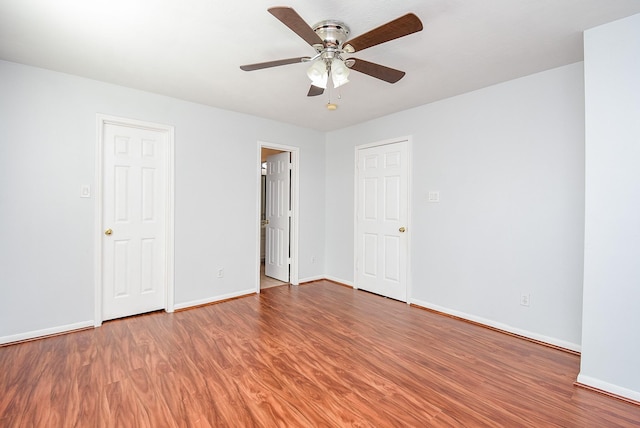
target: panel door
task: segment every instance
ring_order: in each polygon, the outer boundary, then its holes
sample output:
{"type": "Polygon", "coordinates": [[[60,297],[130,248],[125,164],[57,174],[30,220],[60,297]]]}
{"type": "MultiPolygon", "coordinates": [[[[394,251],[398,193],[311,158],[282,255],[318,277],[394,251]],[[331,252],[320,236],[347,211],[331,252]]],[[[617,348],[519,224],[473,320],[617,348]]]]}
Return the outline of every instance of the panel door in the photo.
{"type": "Polygon", "coordinates": [[[357,151],[357,164],[356,261],[356,288],[361,289],[402,301],[407,301],[407,262],[408,244],[407,240],[408,200],[408,158],[407,141],[361,149],[357,151]]]}
{"type": "Polygon", "coordinates": [[[102,307],[103,321],[165,308],[166,302],[166,193],[167,182],[165,161],[168,154],[168,141],[164,132],[114,124],[105,124],[103,131],[103,207],[102,220],[105,232],[102,238],[102,307]]]}
{"type": "Polygon", "coordinates": [[[266,186],[266,233],[265,256],[265,275],[289,283],[290,215],[290,152],[284,152],[267,157],[266,186]]]}

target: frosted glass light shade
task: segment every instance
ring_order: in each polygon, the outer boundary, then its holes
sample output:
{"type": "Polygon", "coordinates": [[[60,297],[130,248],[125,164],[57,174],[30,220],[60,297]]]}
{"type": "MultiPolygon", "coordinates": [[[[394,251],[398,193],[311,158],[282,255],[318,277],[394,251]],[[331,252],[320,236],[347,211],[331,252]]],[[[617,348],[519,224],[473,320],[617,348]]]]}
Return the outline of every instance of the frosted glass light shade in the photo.
{"type": "Polygon", "coordinates": [[[315,61],[307,71],[307,74],[311,81],[313,86],[325,89],[327,85],[328,75],[327,69],[325,63],[322,61],[315,61]]]}
{"type": "Polygon", "coordinates": [[[349,82],[348,78],[350,70],[344,63],[344,62],[338,59],[333,59],[331,67],[331,75],[333,83],[334,88],[337,88],[349,82]]]}

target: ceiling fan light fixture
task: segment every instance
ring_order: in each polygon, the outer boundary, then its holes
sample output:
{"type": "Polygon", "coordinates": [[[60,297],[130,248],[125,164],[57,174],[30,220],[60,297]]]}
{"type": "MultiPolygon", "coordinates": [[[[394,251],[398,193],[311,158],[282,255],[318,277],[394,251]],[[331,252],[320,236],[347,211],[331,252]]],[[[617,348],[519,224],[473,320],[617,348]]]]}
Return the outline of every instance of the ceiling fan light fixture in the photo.
{"type": "Polygon", "coordinates": [[[342,60],[334,58],[332,62],[331,69],[331,75],[333,83],[334,88],[337,88],[349,82],[348,78],[350,70],[349,69],[342,60]]]}
{"type": "Polygon", "coordinates": [[[422,21],[413,13],[408,13],[360,35],[354,38],[350,38],[350,29],[344,22],[332,19],[321,21],[312,27],[291,7],[280,6],[267,9],[273,16],[290,29],[311,46],[317,54],[312,57],[297,57],[240,66],[241,70],[250,71],[302,62],[312,62],[306,73],[313,84],[306,95],[310,97],[321,95],[327,87],[330,74],[333,87],[337,88],[349,82],[348,77],[351,69],[389,83],[396,83],[404,76],[405,72],[370,62],[353,58],[342,59],[341,55],[353,53],[415,33],[423,29],[422,21]]]}
{"type": "Polygon", "coordinates": [[[328,75],[327,69],[324,61],[320,60],[321,61],[315,61],[307,71],[307,75],[310,79],[313,86],[325,89],[327,87],[328,75]]]}

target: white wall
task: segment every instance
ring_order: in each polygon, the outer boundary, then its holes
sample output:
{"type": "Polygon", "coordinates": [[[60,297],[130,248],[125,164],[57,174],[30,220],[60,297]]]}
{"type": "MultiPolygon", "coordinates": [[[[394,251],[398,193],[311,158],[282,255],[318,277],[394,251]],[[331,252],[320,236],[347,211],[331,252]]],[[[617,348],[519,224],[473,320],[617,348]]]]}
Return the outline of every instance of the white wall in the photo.
{"type": "Polygon", "coordinates": [[[324,134],[267,120],[41,69],[0,61],[0,223],[3,229],[0,241],[0,343],[49,332],[93,324],[94,310],[94,200],[79,198],[81,184],[90,184],[95,190],[96,113],[127,117],[175,126],[175,304],[181,306],[255,290],[257,265],[256,254],[257,191],[258,141],[300,147],[300,278],[321,276],[323,272],[324,218],[324,134]],[[215,269],[225,267],[225,278],[215,279],[215,269]],[[315,254],[316,264],[309,262],[315,254]]]}
{"type": "Polygon", "coordinates": [[[640,76],[640,14],[586,31],[585,34],[586,140],[586,206],[583,328],[583,349],[579,382],[640,401],[640,371],[637,366],[640,359],[640,311],[638,303],[640,299],[640,76]]]}
{"type": "Polygon", "coordinates": [[[326,271],[328,276],[351,283],[353,279],[354,146],[409,135],[413,138],[413,203],[411,235],[412,285],[409,301],[573,349],[580,349],[583,265],[584,185],[584,107],[583,64],[576,63],[416,108],[328,134],[326,150],[326,271]],[[425,201],[430,190],[439,190],[441,202],[436,204],[425,201]],[[531,296],[530,308],[519,305],[523,291],[531,296]]]}
{"type": "Polygon", "coordinates": [[[107,84],[12,63],[0,62],[0,219],[6,230],[0,244],[0,340],[7,341],[25,336],[93,323],[93,272],[94,200],[79,198],[80,184],[94,184],[95,116],[96,112],[174,125],[176,129],[176,305],[183,306],[253,290],[255,283],[255,247],[257,140],[300,147],[300,279],[327,277],[353,283],[353,146],[408,135],[413,137],[413,216],[411,253],[413,260],[411,301],[578,350],[581,328],[583,197],[583,87],[581,63],[530,76],[327,134],[107,84]],[[441,191],[441,203],[429,204],[424,200],[429,189],[441,191]],[[527,309],[518,305],[521,292],[531,293],[532,304],[527,309]],[[225,267],[225,279],[215,279],[215,269],[225,267]]]}

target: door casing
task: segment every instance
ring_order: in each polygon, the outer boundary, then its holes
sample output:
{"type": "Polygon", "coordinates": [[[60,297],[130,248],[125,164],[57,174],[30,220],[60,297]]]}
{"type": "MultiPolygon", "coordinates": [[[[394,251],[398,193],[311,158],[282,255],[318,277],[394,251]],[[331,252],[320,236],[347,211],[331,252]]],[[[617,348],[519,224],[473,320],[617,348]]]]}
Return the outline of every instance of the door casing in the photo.
{"type": "Polygon", "coordinates": [[[288,283],[290,278],[290,220],[291,206],[290,202],[291,190],[290,180],[291,176],[291,152],[282,152],[267,156],[267,169],[265,198],[266,196],[266,216],[265,275],[288,283]],[[286,189],[279,184],[286,182],[286,189]],[[275,171],[270,167],[276,165],[275,171]],[[283,210],[282,205],[287,205],[283,210]]]}
{"type": "Polygon", "coordinates": [[[289,281],[293,285],[299,285],[298,261],[299,211],[299,148],[297,147],[259,141],[257,143],[256,174],[256,203],[255,220],[256,251],[254,259],[256,263],[255,268],[255,274],[256,292],[260,294],[260,244],[261,222],[260,214],[261,204],[260,196],[261,192],[261,156],[262,148],[274,149],[291,153],[291,217],[290,240],[290,254],[291,260],[289,281]]]}
{"type": "Polygon", "coordinates": [[[102,314],[103,266],[102,242],[104,226],[103,221],[103,196],[104,192],[103,185],[103,151],[104,147],[103,138],[105,125],[110,124],[145,129],[165,133],[168,146],[165,169],[167,186],[166,191],[165,215],[166,221],[165,240],[166,268],[164,273],[167,281],[166,288],[165,304],[164,308],[166,312],[174,312],[174,202],[175,198],[174,161],[174,127],[166,125],[101,114],[96,114],[96,158],[95,169],[96,173],[95,180],[95,207],[94,250],[95,257],[94,262],[94,326],[99,327],[102,323],[103,318],[102,314]]]}
{"type": "Polygon", "coordinates": [[[407,142],[407,214],[406,225],[407,233],[406,270],[405,274],[406,282],[406,303],[409,304],[412,296],[411,263],[412,207],[412,136],[405,136],[376,142],[359,145],[354,148],[354,187],[353,246],[353,275],[354,281],[353,288],[358,289],[357,275],[358,263],[358,220],[357,216],[358,210],[359,189],[358,182],[358,154],[359,150],[373,147],[386,145],[403,142],[407,142]]]}

